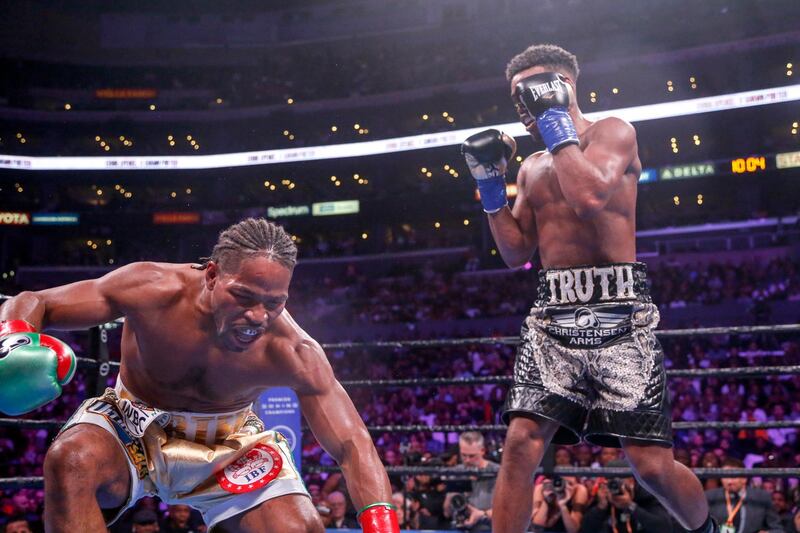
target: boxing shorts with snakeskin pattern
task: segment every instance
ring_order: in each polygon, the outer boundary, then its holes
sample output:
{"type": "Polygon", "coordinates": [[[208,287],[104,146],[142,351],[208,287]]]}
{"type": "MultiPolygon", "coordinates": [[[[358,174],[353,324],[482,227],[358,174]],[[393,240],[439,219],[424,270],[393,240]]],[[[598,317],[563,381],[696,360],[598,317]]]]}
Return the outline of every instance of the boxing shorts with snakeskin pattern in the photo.
{"type": "Polygon", "coordinates": [[[540,271],[537,299],[521,329],[521,341],[517,350],[513,383],[507,396],[503,416],[506,423],[516,416],[542,417],[560,423],[552,442],[559,444],[574,444],[583,440],[602,446],[621,447],[620,437],[672,446],[671,414],[666,383],[663,351],[653,332],[659,323],[659,312],[649,296],[646,267],[644,263],[616,263],[596,266],[578,266],[540,271]]]}

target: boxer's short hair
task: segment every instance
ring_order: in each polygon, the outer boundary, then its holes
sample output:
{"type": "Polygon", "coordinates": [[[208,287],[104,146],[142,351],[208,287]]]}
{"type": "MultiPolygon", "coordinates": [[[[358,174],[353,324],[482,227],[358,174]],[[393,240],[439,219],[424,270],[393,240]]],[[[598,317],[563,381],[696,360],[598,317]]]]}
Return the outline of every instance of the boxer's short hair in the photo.
{"type": "Polygon", "coordinates": [[[512,58],[507,65],[506,70],[506,75],[508,82],[518,73],[522,71],[533,67],[540,66],[563,71],[569,74],[573,81],[577,81],[580,71],[577,60],[575,55],[556,45],[550,44],[540,44],[530,46],[525,50],[512,58]]]}
{"type": "Polygon", "coordinates": [[[263,218],[248,218],[229,227],[221,232],[210,257],[200,258],[204,268],[212,260],[223,270],[229,271],[236,268],[243,258],[262,256],[277,262],[289,269],[293,269],[297,261],[297,247],[290,237],[282,227],[263,218]]]}

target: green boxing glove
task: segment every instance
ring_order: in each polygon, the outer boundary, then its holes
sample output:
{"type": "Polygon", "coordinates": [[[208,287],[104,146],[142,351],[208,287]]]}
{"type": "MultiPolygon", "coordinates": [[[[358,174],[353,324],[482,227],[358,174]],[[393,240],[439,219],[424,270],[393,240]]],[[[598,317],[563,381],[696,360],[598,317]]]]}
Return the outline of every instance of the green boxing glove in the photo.
{"type": "Polygon", "coordinates": [[[0,411],[10,415],[19,415],[33,410],[60,396],[62,389],[73,377],[77,366],[76,356],[69,346],[56,338],[38,332],[27,322],[18,320],[0,322],[0,411]]]}

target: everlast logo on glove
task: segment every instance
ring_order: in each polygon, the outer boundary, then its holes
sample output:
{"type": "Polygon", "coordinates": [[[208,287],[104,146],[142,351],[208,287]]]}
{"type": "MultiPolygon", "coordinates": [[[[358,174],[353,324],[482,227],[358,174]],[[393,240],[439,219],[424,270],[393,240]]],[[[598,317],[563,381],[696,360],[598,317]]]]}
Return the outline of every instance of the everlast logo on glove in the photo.
{"type": "Polygon", "coordinates": [[[525,84],[525,79],[518,86],[518,90],[520,93],[525,92],[530,92],[534,102],[535,101],[543,97],[547,98],[554,96],[557,91],[566,91],[566,83],[560,77],[557,79],[536,85],[529,86],[525,84]]]}

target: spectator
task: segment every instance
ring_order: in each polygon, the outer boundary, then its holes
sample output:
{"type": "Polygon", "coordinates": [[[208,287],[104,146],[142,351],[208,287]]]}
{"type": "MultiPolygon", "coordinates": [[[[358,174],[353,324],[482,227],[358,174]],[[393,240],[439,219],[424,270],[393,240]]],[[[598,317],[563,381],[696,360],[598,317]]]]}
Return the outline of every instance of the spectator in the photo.
{"type": "MultiPolygon", "coordinates": [[[[413,489],[409,497],[413,514],[411,522],[414,529],[446,529],[448,524],[444,515],[445,483],[428,475],[415,475],[413,481],[413,489]]],[[[423,462],[425,466],[443,466],[441,460],[436,459],[423,462]]]]}
{"type": "MultiPolygon", "coordinates": [[[[748,486],[748,479],[744,477],[736,478],[722,478],[722,488],[714,489],[706,492],[711,514],[720,524],[730,528],[737,533],[779,533],[783,532],[778,514],[772,506],[772,499],[769,493],[759,488],[748,486]]],[[[722,469],[744,469],[744,464],[741,460],[734,458],[729,458],[722,462],[722,469]]]]}
{"type": "Polygon", "coordinates": [[[28,521],[24,518],[11,518],[6,524],[3,530],[3,533],[32,533],[31,527],[28,521]]]}
{"type": "Polygon", "coordinates": [[[144,508],[134,513],[132,520],[132,533],[151,533],[160,531],[157,514],[150,509],[144,508]]]}
{"type": "Polygon", "coordinates": [[[535,485],[533,496],[533,504],[532,523],[537,530],[542,528],[549,532],[559,532],[576,533],[580,530],[583,518],[588,502],[588,492],[585,486],[577,482],[576,478],[555,476],[551,478],[544,478],[535,485]]]}
{"type": "MultiPolygon", "coordinates": [[[[455,526],[460,529],[464,528],[470,532],[485,531],[491,531],[492,501],[495,485],[496,477],[475,479],[471,481],[471,488],[463,499],[456,493],[447,493],[444,504],[444,515],[452,520],[455,526]]],[[[494,472],[499,472],[499,464],[485,459],[486,451],[483,435],[479,432],[471,431],[463,433],[459,436],[459,455],[462,462],[456,468],[474,468],[494,472]]]]}
{"type": "Polygon", "coordinates": [[[346,516],[347,504],[345,495],[341,492],[335,491],[328,495],[327,501],[330,512],[330,522],[327,527],[331,529],[341,529],[358,528],[360,527],[357,521],[351,517],[346,516]]]}
{"type": "Polygon", "coordinates": [[[600,452],[598,459],[592,466],[595,467],[606,467],[611,462],[619,460],[621,457],[621,450],[617,448],[603,447],[600,452]]]}
{"type": "MultiPolygon", "coordinates": [[[[611,533],[628,531],[633,532],[660,533],[672,533],[673,529],[669,514],[653,496],[636,483],[633,477],[627,478],[614,478],[607,480],[597,479],[597,497],[585,514],[580,532],[588,533],[611,533]]],[[[612,460],[604,466],[609,467],[628,467],[624,460],[612,460]]]]}
{"type": "Polygon", "coordinates": [[[785,531],[792,532],[794,528],[793,523],[793,515],[791,507],[786,496],[783,492],[776,490],[772,492],[772,503],[774,509],[778,515],[781,525],[785,531]]]}
{"type": "Polygon", "coordinates": [[[192,521],[192,509],[187,505],[177,504],[175,505],[169,505],[166,520],[161,527],[161,531],[168,533],[203,533],[207,527],[196,519],[192,521]]]}

